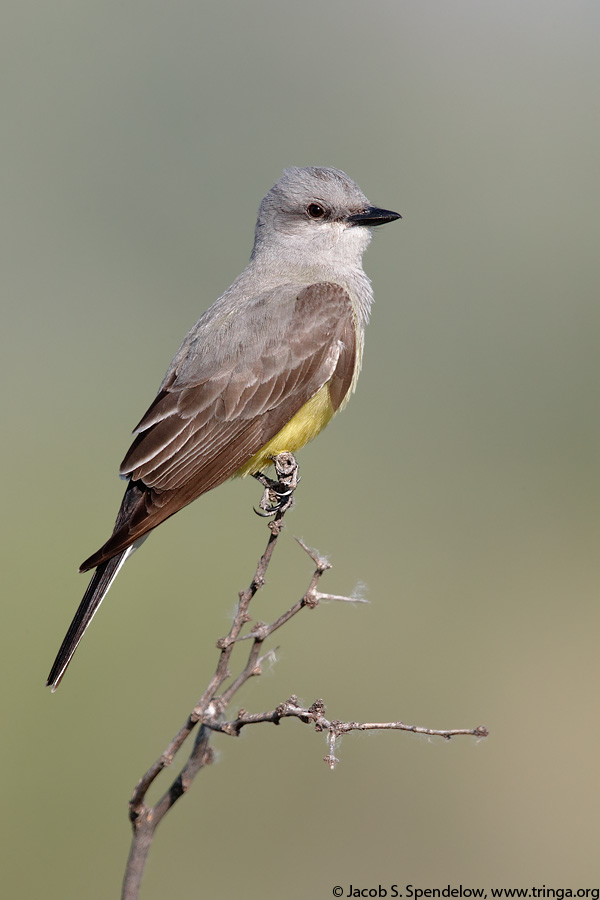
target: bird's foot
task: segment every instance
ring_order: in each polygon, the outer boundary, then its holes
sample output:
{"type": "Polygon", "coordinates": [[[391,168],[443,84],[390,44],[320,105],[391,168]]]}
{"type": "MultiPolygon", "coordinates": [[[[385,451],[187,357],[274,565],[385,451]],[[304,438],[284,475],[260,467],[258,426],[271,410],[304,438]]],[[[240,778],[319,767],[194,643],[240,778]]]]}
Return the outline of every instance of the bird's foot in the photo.
{"type": "Polygon", "coordinates": [[[259,504],[260,509],[254,509],[257,515],[264,517],[268,517],[278,513],[283,514],[293,506],[294,500],[293,494],[300,480],[298,465],[293,454],[286,451],[277,455],[273,459],[277,479],[272,479],[260,472],[252,474],[264,487],[263,495],[259,504]]]}

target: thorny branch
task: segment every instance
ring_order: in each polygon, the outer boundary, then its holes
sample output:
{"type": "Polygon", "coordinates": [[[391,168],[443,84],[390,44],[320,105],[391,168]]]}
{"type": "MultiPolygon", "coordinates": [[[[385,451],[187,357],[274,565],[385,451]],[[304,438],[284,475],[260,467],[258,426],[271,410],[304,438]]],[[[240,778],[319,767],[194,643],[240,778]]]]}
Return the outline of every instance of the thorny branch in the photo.
{"type": "Polygon", "coordinates": [[[324,702],[318,699],[308,708],[301,707],[296,696],[292,696],[270,712],[251,714],[242,708],[229,722],[224,718],[228,706],[238,691],[250,678],[261,674],[263,662],[272,656],[271,651],[260,655],[264,641],[306,607],[314,610],[322,599],[353,603],[364,602],[361,598],[323,593],[317,589],[322,575],[331,567],[330,563],[297,538],[298,543],[313,560],[315,568],[308,587],[303,596],[272,623],[255,622],[247,634],[241,635],[244,626],[252,621],[248,611],[251,600],[265,582],[265,576],[281,532],[285,513],[292,505],[292,494],[298,482],[297,465],[292,454],[285,453],[274,459],[278,482],[261,477],[265,490],[260,504],[261,514],[275,514],[268,524],[270,534],[267,545],[248,588],[240,592],[237,610],[228,634],[216,643],[220,654],[215,672],[201,697],[165,750],[138,782],[129,804],[129,815],[133,830],[133,838],[123,883],[122,900],[137,900],[144,868],[156,828],[164,816],[187,790],[200,770],[212,762],[213,756],[209,743],[212,730],[237,737],[245,726],[265,722],[278,725],[283,718],[295,718],[314,727],[317,732],[327,732],[329,748],[325,761],[332,770],[338,761],[335,755],[336,743],[342,735],[355,731],[380,730],[396,730],[441,737],[448,740],[457,735],[468,735],[478,738],[487,737],[488,731],[483,725],[473,729],[436,730],[400,722],[370,723],[344,722],[326,719],[324,702]],[[201,724],[190,755],[172,784],[154,806],[146,805],[145,798],[148,790],[162,771],[168,767],[197,724],[201,724]],[[252,641],[245,664],[235,678],[229,665],[235,646],[245,640],[252,641]],[[230,685],[222,688],[230,678],[230,685]]]}

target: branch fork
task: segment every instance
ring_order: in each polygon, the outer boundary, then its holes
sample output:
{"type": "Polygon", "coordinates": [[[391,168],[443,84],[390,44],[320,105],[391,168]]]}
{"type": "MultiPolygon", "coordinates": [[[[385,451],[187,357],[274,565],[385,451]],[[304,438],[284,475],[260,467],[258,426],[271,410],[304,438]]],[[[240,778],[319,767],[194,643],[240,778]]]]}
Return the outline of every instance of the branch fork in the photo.
{"type": "Polygon", "coordinates": [[[157,826],[180,797],[188,790],[197,774],[214,760],[209,740],[213,731],[236,737],[247,726],[264,722],[279,725],[284,718],[295,718],[327,735],[329,753],[323,758],[332,770],[338,762],[334,752],[340,737],[353,731],[382,730],[397,730],[442,737],[447,740],[458,735],[468,735],[478,738],[487,737],[488,731],[483,725],[473,729],[435,730],[400,722],[370,723],[346,722],[327,719],[325,705],[321,699],[304,708],[294,694],[271,711],[252,714],[241,708],[233,720],[225,720],[227,708],[238,691],[252,677],[260,675],[265,661],[274,658],[274,651],[261,652],[265,640],[305,608],[315,609],[322,599],[364,604],[364,599],[320,592],[318,588],[321,577],[331,566],[328,560],[296,537],[297,542],[313,561],[315,568],[306,592],[290,608],[269,624],[257,620],[248,634],[242,634],[243,627],[253,621],[248,611],[254,595],[265,585],[265,576],[283,526],[283,519],[293,502],[293,493],[299,481],[298,468],[292,453],[283,453],[274,459],[277,482],[259,473],[257,477],[265,489],[260,503],[261,515],[274,517],[268,524],[270,534],[267,545],[248,588],[240,592],[237,610],[228,634],[217,641],[219,657],[215,672],[198,702],[168,746],[138,782],[129,804],[129,816],[133,830],[133,838],[123,884],[122,900],[137,900],[145,864],[157,826]],[[174,781],[154,806],[147,805],[145,798],[150,787],[162,771],[171,765],[176,755],[198,724],[198,728],[191,752],[174,781]],[[230,659],[237,644],[247,640],[251,641],[245,665],[234,678],[230,659]]]}

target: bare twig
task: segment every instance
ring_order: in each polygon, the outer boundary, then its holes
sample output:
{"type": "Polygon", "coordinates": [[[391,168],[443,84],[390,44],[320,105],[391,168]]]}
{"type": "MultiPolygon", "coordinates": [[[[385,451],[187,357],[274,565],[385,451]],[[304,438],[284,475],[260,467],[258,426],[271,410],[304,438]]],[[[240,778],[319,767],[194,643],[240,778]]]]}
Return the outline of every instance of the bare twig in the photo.
{"type": "Polygon", "coordinates": [[[252,677],[261,674],[263,664],[274,652],[261,653],[264,641],[306,607],[313,610],[321,600],[336,600],[344,602],[365,602],[362,598],[323,593],[317,590],[320,579],[331,566],[327,560],[298,539],[300,545],[315,563],[315,569],[305,594],[270,624],[255,622],[248,634],[242,634],[245,625],[252,622],[248,610],[253,597],[262,586],[283,526],[283,517],[292,504],[292,496],[299,480],[295,459],[287,452],[274,459],[278,481],[261,478],[265,491],[260,505],[263,513],[270,512],[274,517],[268,524],[271,535],[248,588],[240,593],[237,610],[228,634],[216,643],[220,653],[215,672],[201,697],[177,733],[160,756],[139,780],[129,804],[129,814],[133,830],[133,838],[123,884],[122,900],[137,900],[144,868],[156,828],[178,799],[185,793],[200,770],[212,762],[213,757],[209,742],[213,731],[237,737],[245,726],[262,722],[280,723],[281,719],[293,717],[327,734],[329,753],[324,759],[332,770],[338,761],[335,756],[336,743],[342,735],[354,731],[381,730],[398,730],[443,737],[448,740],[456,735],[487,736],[487,729],[482,726],[474,729],[435,730],[398,722],[376,723],[341,722],[326,719],[324,703],[320,700],[303,709],[294,695],[270,712],[251,714],[241,709],[234,720],[224,721],[227,707],[241,687],[252,677]],[[162,771],[171,765],[176,755],[198,723],[200,724],[190,755],[172,784],[154,806],[147,805],[145,798],[150,787],[162,771]],[[251,641],[245,664],[234,678],[229,665],[235,646],[246,640],[251,641]]]}
{"type": "Polygon", "coordinates": [[[300,707],[297,697],[294,695],[271,711],[257,714],[249,714],[243,709],[239,711],[235,720],[222,722],[205,723],[213,730],[237,737],[246,725],[266,722],[278,725],[283,718],[296,717],[306,724],[313,724],[317,732],[327,732],[330,746],[330,755],[324,758],[332,770],[338,761],[333,754],[336,742],[343,735],[355,731],[396,730],[441,737],[449,741],[453,736],[464,735],[483,738],[488,737],[488,730],[484,725],[473,729],[460,729],[440,730],[405,724],[401,721],[380,723],[342,722],[338,720],[328,720],[325,716],[325,707],[322,700],[317,700],[308,708],[300,707]]]}

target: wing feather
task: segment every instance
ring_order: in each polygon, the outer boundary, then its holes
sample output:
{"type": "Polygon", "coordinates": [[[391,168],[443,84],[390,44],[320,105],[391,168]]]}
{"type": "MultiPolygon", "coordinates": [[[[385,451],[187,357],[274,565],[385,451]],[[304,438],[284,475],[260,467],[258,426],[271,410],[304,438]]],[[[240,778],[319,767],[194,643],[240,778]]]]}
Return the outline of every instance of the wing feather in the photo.
{"type": "Polygon", "coordinates": [[[203,319],[196,326],[198,333],[188,335],[166,376],[159,394],[136,428],[136,437],[122,464],[120,473],[131,480],[111,539],[81,567],[92,568],[129,546],[165,519],[235,473],[287,424],[309,399],[328,383],[334,411],[338,409],[352,388],[357,361],[355,319],[349,295],[342,286],[332,283],[320,283],[292,290],[290,286],[274,289],[234,311],[238,320],[234,329],[231,316],[213,317],[210,340],[201,343],[203,319]]]}

